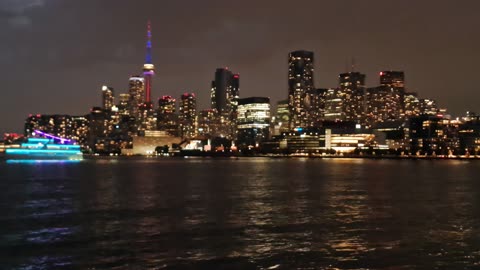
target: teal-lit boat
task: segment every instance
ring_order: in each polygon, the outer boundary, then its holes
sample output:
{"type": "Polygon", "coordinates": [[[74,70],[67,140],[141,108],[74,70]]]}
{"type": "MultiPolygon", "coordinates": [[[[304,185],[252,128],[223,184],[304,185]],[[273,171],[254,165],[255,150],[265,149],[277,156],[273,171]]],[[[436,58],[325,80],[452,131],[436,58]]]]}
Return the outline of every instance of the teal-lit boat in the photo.
{"type": "Polygon", "coordinates": [[[79,145],[69,144],[65,141],[61,141],[61,143],[55,142],[55,139],[51,138],[28,138],[26,142],[22,143],[19,148],[9,148],[5,150],[5,158],[8,160],[78,160],[82,160],[83,156],[79,145]]]}

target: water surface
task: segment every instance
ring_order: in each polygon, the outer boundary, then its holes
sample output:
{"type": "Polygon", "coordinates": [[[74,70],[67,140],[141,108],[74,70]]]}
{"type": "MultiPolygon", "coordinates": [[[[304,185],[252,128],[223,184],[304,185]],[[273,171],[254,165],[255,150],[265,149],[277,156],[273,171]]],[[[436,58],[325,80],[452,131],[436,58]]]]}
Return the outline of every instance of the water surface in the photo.
{"type": "Polygon", "coordinates": [[[132,158],[87,160],[77,163],[0,163],[0,263],[4,269],[216,269],[480,269],[480,161],[382,160],[352,159],[279,159],[257,158],[223,159],[206,158],[196,159],[163,159],[132,158]]]}

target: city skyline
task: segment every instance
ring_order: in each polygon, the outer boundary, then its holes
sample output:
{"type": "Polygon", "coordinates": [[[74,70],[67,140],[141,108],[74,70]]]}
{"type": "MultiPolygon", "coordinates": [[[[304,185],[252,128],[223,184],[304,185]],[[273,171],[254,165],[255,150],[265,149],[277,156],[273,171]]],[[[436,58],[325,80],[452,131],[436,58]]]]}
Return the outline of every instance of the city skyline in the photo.
{"type": "MultiPolygon", "coordinates": [[[[195,92],[198,97],[198,109],[208,109],[211,74],[214,69],[227,66],[242,76],[241,98],[252,96],[268,96],[273,104],[288,97],[287,71],[288,53],[295,50],[307,50],[315,52],[314,75],[316,88],[338,87],[338,74],[349,71],[352,56],[356,59],[356,71],[367,75],[366,86],[378,86],[378,72],[385,70],[401,70],[406,72],[406,89],[410,92],[417,92],[421,97],[432,98],[454,115],[461,115],[467,110],[478,111],[474,80],[477,57],[474,50],[479,42],[473,35],[478,24],[473,11],[480,4],[468,0],[461,6],[438,1],[432,6],[422,3],[397,3],[395,15],[376,13],[374,3],[363,16],[377,16],[380,23],[362,22],[353,10],[366,10],[361,3],[319,4],[312,1],[303,1],[313,9],[321,7],[345,12],[349,22],[338,19],[326,26],[300,19],[292,25],[279,24],[289,11],[296,13],[300,8],[277,3],[262,20],[260,14],[269,10],[268,3],[256,4],[257,9],[246,14],[248,3],[239,4],[231,19],[223,17],[220,11],[226,8],[225,4],[217,3],[215,11],[205,10],[219,20],[203,17],[193,26],[182,21],[194,11],[180,9],[179,4],[160,4],[145,0],[152,8],[144,14],[133,16],[130,26],[121,21],[132,4],[120,3],[112,5],[87,3],[62,4],[54,1],[8,1],[0,4],[0,19],[8,22],[0,27],[6,30],[1,32],[14,36],[0,46],[1,70],[4,77],[4,88],[16,90],[3,92],[1,132],[15,131],[20,132],[25,118],[29,113],[82,115],[88,113],[89,107],[102,105],[98,93],[102,85],[114,87],[116,95],[127,92],[129,75],[140,74],[145,52],[145,23],[151,18],[154,31],[153,49],[157,75],[153,78],[152,98],[155,103],[162,95],[171,95],[177,98],[184,92],[195,92]],[[95,17],[98,27],[94,28],[93,22],[80,21],[93,31],[73,32],[78,26],[68,19],[66,15],[78,16],[87,13],[90,7],[96,12],[109,11],[110,20],[95,17]],[[53,25],[47,16],[64,11],[64,17],[59,17],[66,23],[64,27],[53,25]],[[169,24],[164,7],[178,13],[178,24],[169,24]],[[51,40],[30,42],[45,33],[50,34],[51,40]],[[224,39],[223,46],[212,42],[219,36],[224,39]],[[298,26],[305,26],[305,32],[291,31],[298,26]],[[350,30],[353,21],[358,29],[350,30]],[[71,7],[78,7],[78,12],[73,12],[71,7]],[[349,39],[338,33],[348,33],[349,39]],[[431,30],[420,35],[420,30],[431,30]],[[433,16],[429,21],[426,15],[433,16]]],[[[191,3],[192,10],[206,6],[210,3],[191,3]]],[[[323,22],[327,22],[328,14],[324,14],[323,22]]]]}

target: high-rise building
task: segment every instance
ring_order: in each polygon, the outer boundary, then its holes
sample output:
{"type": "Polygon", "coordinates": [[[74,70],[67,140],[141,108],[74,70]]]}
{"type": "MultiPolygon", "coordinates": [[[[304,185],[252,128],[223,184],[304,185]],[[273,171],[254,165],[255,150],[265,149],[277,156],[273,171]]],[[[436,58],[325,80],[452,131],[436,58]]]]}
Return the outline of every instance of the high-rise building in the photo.
{"type": "Polygon", "coordinates": [[[266,97],[252,97],[248,98],[239,99],[238,108],[238,119],[237,123],[238,133],[238,143],[240,147],[258,147],[261,142],[269,138],[270,118],[270,100],[266,97]]]}
{"type": "Polygon", "coordinates": [[[211,94],[211,108],[216,110],[218,114],[218,120],[221,124],[222,129],[218,135],[227,137],[228,138],[235,138],[235,129],[237,114],[237,110],[240,87],[240,78],[238,74],[234,74],[227,68],[217,68],[215,75],[215,79],[212,83],[211,94]]]}
{"type": "Polygon", "coordinates": [[[366,89],[366,121],[369,126],[377,122],[394,121],[404,119],[405,115],[405,76],[403,71],[382,71],[380,74],[380,86],[366,89]]]}
{"type": "Polygon", "coordinates": [[[207,109],[199,112],[197,124],[198,124],[197,133],[201,136],[211,137],[217,134],[218,124],[217,117],[217,113],[215,109],[207,109]]]}
{"type": "Polygon", "coordinates": [[[104,85],[103,87],[102,85],[102,103],[103,109],[107,111],[111,111],[111,110],[114,105],[114,91],[112,87],[109,87],[104,85]]]}
{"type": "Polygon", "coordinates": [[[290,53],[288,62],[289,66],[288,73],[288,87],[290,118],[290,129],[298,127],[306,127],[308,124],[308,110],[306,102],[306,97],[308,92],[314,89],[314,82],[313,78],[314,66],[314,56],[313,52],[301,50],[302,51],[295,51],[290,53]]]}
{"type": "Polygon", "coordinates": [[[339,86],[341,94],[343,101],[343,110],[345,114],[345,120],[349,121],[353,121],[357,123],[364,123],[365,119],[366,94],[365,83],[365,75],[358,72],[350,72],[346,73],[339,74],[339,86]]]}
{"type": "Polygon", "coordinates": [[[325,110],[326,100],[328,89],[313,89],[308,91],[306,96],[307,112],[308,117],[307,120],[307,126],[312,127],[318,127],[325,117],[325,110]]]}
{"type": "Polygon", "coordinates": [[[387,86],[381,86],[377,87],[367,88],[367,107],[366,122],[370,125],[380,122],[401,120],[404,114],[403,111],[403,96],[400,92],[398,88],[395,88],[387,86]]]}
{"type": "Polygon", "coordinates": [[[158,100],[157,121],[157,129],[161,131],[166,131],[172,135],[176,136],[178,133],[178,125],[177,121],[178,121],[176,113],[176,100],[171,96],[163,96],[158,100]]]}
{"type": "Polygon", "coordinates": [[[337,88],[338,89],[328,89],[325,94],[325,105],[324,120],[333,121],[342,121],[346,120],[344,108],[345,108],[344,103],[343,94],[341,90],[337,88]]]}
{"type": "Polygon", "coordinates": [[[129,107],[130,116],[136,117],[137,121],[140,119],[140,114],[139,110],[140,106],[143,102],[144,98],[144,78],[140,76],[132,76],[129,80],[129,104],[128,109],[129,107]]]}
{"type": "Polygon", "coordinates": [[[182,138],[193,138],[196,134],[196,96],[192,93],[186,93],[181,96],[181,99],[179,109],[179,125],[182,138]]]}

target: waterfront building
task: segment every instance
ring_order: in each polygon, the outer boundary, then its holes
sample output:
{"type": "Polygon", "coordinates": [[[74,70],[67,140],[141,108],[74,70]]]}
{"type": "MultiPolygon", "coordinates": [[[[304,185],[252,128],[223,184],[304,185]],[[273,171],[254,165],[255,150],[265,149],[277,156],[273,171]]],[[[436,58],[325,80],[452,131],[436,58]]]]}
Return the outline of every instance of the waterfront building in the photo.
{"type": "Polygon", "coordinates": [[[275,136],[280,135],[281,133],[289,131],[289,119],[290,113],[289,109],[288,100],[284,100],[277,102],[277,103],[275,116],[272,118],[273,126],[273,130],[272,135],[275,136]]]}
{"type": "Polygon", "coordinates": [[[247,98],[243,98],[238,100],[238,119],[237,123],[238,135],[238,143],[239,147],[244,148],[259,147],[260,143],[268,139],[269,138],[270,118],[270,99],[266,97],[251,97],[247,98]]]}
{"type": "Polygon", "coordinates": [[[411,154],[422,155],[451,155],[455,150],[459,149],[460,144],[459,139],[459,133],[461,122],[457,120],[451,120],[439,115],[428,115],[424,114],[417,117],[412,117],[408,119],[406,138],[410,142],[409,149],[411,154]]]}
{"type": "Polygon", "coordinates": [[[356,150],[375,146],[374,135],[372,134],[361,132],[350,132],[343,127],[339,127],[329,128],[323,127],[321,128],[298,128],[295,130],[289,132],[283,133],[279,143],[278,150],[283,153],[303,155],[312,154],[339,154],[352,153],[356,150]]]}
{"type": "Polygon", "coordinates": [[[191,93],[186,93],[181,96],[181,99],[179,109],[179,122],[180,134],[182,138],[193,138],[196,134],[196,99],[195,94],[191,93]]]}
{"type": "Polygon", "coordinates": [[[461,126],[459,130],[459,149],[458,153],[467,155],[480,155],[480,119],[476,114],[471,112],[467,112],[468,118],[461,126]]]}
{"type": "Polygon", "coordinates": [[[288,59],[288,94],[290,117],[289,122],[290,120],[289,126],[291,130],[298,127],[306,127],[308,124],[308,110],[306,102],[307,93],[313,89],[314,89],[314,81],[313,77],[314,69],[314,54],[315,53],[303,50],[291,52],[288,59]]]}
{"type": "Polygon", "coordinates": [[[123,155],[155,155],[157,147],[172,149],[174,145],[177,145],[181,143],[181,138],[172,135],[165,131],[157,131],[145,130],[143,136],[138,136],[136,135],[132,136],[132,148],[126,148],[120,150],[123,155]]]}

